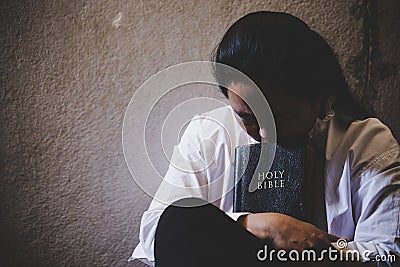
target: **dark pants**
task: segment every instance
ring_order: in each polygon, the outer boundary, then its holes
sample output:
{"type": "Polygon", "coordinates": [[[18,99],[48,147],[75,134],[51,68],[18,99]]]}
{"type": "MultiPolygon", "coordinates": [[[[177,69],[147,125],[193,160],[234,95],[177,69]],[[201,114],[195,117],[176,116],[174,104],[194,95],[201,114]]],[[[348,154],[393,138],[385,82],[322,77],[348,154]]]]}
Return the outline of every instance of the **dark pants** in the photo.
{"type": "Polygon", "coordinates": [[[292,266],[358,266],[358,264],[352,264],[348,262],[331,262],[327,261],[319,262],[297,262],[288,260],[284,262],[278,260],[275,253],[272,261],[268,259],[259,260],[257,254],[262,257],[266,254],[260,250],[265,251],[265,244],[268,248],[268,252],[274,249],[269,242],[257,238],[228,216],[218,208],[202,200],[193,198],[188,198],[177,201],[166,209],[161,216],[157,228],[155,238],[155,251],[156,267],[227,267],[292,266]]]}
{"type": "Polygon", "coordinates": [[[257,252],[264,247],[265,242],[257,238],[228,216],[218,208],[201,200],[191,198],[177,201],[166,209],[161,216],[158,225],[155,238],[155,249],[156,267],[177,267],[181,266],[188,267],[206,266],[208,267],[219,266],[272,266],[271,263],[261,262],[257,259],[257,252]],[[193,203],[197,203],[197,207],[181,207],[188,206],[193,203]]]}

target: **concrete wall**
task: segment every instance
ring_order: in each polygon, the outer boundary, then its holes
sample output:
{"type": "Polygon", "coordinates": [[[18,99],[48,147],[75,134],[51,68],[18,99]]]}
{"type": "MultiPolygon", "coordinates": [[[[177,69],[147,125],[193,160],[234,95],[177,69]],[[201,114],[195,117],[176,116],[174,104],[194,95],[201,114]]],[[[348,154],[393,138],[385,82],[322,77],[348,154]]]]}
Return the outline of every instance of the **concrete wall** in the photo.
{"type": "MultiPolygon", "coordinates": [[[[137,242],[141,215],[151,200],[133,181],[124,162],[121,140],[121,131],[124,112],[135,90],[149,77],[165,67],[182,62],[196,60],[209,60],[211,52],[230,24],[246,13],[258,10],[271,10],[288,11],[301,18],[327,38],[336,51],[356,96],[377,113],[400,138],[399,104],[400,100],[399,34],[400,2],[396,0],[382,1],[289,0],[249,1],[141,1],[113,0],[91,1],[72,0],[13,1],[1,1],[1,82],[0,105],[2,122],[0,144],[1,158],[0,215],[1,265],[58,266],[143,266],[136,262],[127,265],[126,260],[137,242]]],[[[162,123],[163,116],[154,116],[154,125],[162,123]]],[[[166,163],[160,167],[165,171],[166,163]]]]}

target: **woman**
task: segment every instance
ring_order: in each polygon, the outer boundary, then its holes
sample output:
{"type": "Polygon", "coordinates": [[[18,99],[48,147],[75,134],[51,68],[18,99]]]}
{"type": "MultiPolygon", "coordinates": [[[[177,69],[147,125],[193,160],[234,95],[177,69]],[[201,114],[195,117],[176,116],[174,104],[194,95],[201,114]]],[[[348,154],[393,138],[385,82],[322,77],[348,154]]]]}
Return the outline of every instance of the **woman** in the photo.
{"type": "MultiPolygon", "coordinates": [[[[323,186],[315,195],[314,221],[306,222],[279,213],[263,213],[253,214],[232,212],[232,191],[224,193],[233,183],[232,149],[240,145],[259,142],[268,135],[264,128],[260,128],[252,110],[235,91],[251,96],[253,88],[232,76],[220,81],[222,93],[229,99],[230,106],[211,111],[202,117],[212,117],[223,123],[225,127],[218,127],[209,120],[197,119],[190,123],[178,146],[180,152],[186,154],[186,158],[202,158],[199,140],[210,139],[216,144],[215,162],[204,171],[187,173],[170,166],[164,181],[191,188],[183,194],[178,195],[165,191],[162,184],[157,194],[170,194],[170,203],[177,201],[174,205],[167,206],[154,200],[143,216],[140,231],[140,243],[134,252],[132,258],[141,258],[160,266],[256,266],[266,264],[260,255],[264,253],[263,248],[303,251],[309,249],[317,251],[332,248],[331,243],[343,237],[348,240],[348,248],[359,251],[366,260],[382,255],[399,254],[399,202],[400,148],[388,128],[375,118],[367,118],[350,93],[340,67],[331,49],[321,36],[309,28],[303,21],[289,14],[272,12],[257,12],[246,15],[233,24],[224,36],[215,53],[215,61],[236,68],[251,78],[259,87],[270,105],[276,121],[278,143],[284,146],[291,147],[308,144],[323,155],[325,170],[322,182],[323,186]],[[216,200],[215,195],[223,196],[216,200]]],[[[217,80],[221,78],[218,67],[216,71],[217,80]]],[[[276,259],[268,264],[280,264],[276,259]]]]}

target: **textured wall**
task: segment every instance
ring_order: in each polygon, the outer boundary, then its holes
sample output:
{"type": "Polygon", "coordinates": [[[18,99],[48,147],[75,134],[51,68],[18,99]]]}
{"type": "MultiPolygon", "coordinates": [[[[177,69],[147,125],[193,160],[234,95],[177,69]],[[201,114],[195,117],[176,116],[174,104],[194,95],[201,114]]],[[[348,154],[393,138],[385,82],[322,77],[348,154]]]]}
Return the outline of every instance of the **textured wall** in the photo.
{"type": "MultiPolygon", "coordinates": [[[[399,104],[400,96],[399,90],[399,2],[395,0],[378,2],[357,0],[345,1],[301,0],[249,1],[144,1],[111,0],[93,1],[57,1],[44,0],[40,1],[1,1],[1,84],[0,105],[2,122],[0,144],[1,157],[0,218],[1,265],[82,266],[143,266],[137,262],[127,264],[126,260],[137,242],[140,216],[151,200],[132,180],[124,161],[121,142],[121,131],[124,112],[136,88],[154,73],[166,67],[180,62],[209,59],[211,52],[230,24],[246,13],[257,10],[277,10],[291,12],[303,19],[324,36],[336,50],[351,85],[358,98],[387,122],[399,138],[400,134],[399,104]]],[[[154,117],[153,124],[157,125],[163,121],[162,115],[154,117]]],[[[163,162],[159,168],[165,170],[166,166],[163,162]]],[[[148,138],[158,139],[155,133],[148,138]]]]}

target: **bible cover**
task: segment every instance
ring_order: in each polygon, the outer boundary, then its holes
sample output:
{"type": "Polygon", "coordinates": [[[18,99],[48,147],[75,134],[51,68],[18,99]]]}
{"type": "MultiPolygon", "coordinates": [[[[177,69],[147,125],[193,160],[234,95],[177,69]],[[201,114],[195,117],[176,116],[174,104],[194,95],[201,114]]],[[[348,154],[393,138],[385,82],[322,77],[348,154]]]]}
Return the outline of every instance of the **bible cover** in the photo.
{"type": "Polygon", "coordinates": [[[298,219],[303,219],[304,215],[303,202],[303,188],[305,173],[305,148],[288,149],[276,144],[275,155],[270,169],[266,162],[271,161],[274,154],[274,144],[255,144],[251,145],[240,146],[235,149],[235,178],[234,199],[233,212],[249,212],[253,213],[266,212],[275,212],[289,215],[298,219]],[[250,193],[249,186],[252,181],[257,183],[254,191],[250,193]],[[260,155],[262,155],[261,161],[258,167],[257,166],[260,159],[260,155]]]}

